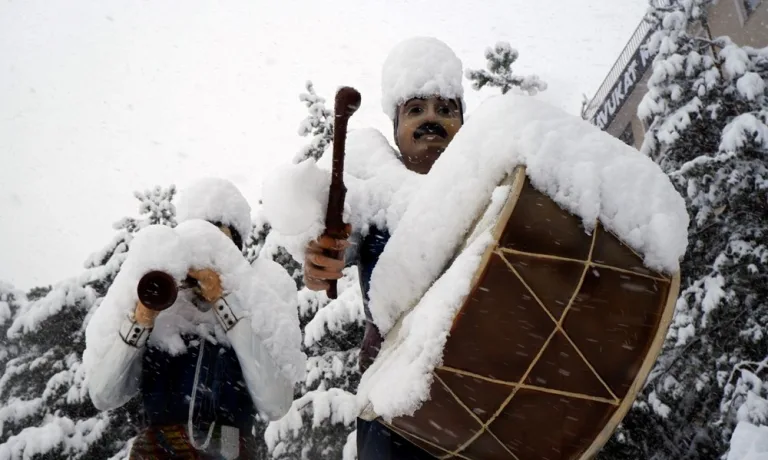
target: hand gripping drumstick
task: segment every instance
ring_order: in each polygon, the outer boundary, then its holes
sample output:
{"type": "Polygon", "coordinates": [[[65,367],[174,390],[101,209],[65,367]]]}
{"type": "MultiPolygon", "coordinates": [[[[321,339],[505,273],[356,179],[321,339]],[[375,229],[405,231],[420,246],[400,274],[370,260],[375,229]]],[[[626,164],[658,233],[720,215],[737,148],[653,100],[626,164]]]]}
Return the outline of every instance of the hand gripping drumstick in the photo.
{"type": "MultiPolygon", "coordinates": [[[[326,224],[325,234],[335,239],[345,239],[349,237],[343,218],[343,213],[346,190],[343,180],[345,146],[348,122],[349,118],[357,111],[361,103],[361,94],[352,87],[342,87],[336,94],[334,110],[335,118],[334,123],[333,144],[332,172],[325,226],[326,224]]],[[[326,295],[331,299],[337,298],[337,280],[329,280],[329,287],[326,295]]],[[[329,256],[336,258],[339,251],[328,251],[329,256]]]]}

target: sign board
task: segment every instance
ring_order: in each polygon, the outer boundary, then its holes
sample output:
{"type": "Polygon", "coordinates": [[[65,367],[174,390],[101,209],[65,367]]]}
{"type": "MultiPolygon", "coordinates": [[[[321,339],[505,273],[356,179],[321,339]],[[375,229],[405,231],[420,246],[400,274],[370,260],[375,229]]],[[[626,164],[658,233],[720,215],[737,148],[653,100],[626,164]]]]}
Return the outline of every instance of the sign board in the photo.
{"type": "Polygon", "coordinates": [[[609,92],[590,121],[602,130],[606,129],[614,119],[619,110],[626,101],[653,61],[653,56],[644,48],[652,34],[653,28],[643,39],[640,45],[634,53],[609,92]]]}

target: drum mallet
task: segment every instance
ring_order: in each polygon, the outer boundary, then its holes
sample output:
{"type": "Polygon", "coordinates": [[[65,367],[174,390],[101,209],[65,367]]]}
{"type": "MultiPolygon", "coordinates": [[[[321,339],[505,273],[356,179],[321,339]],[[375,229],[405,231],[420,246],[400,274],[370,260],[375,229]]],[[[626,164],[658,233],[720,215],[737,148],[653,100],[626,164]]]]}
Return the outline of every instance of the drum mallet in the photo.
{"type": "MultiPolygon", "coordinates": [[[[361,94],[352,87],[341,87],[336,94],[334,111],[333,153],[332,162],[332,172],[325,226],[325,234],[335,239],[345,239],[349,237],[343,218],[343,213],[346,190],[343,180],[345,145],[349,118],[357,111],[361,103],[361,94]]],[[[330,299],[335,299],[337,295],[337,280],[329,280],[329,287],[326,292],[330,299]]],[[[328,251],[328,255],[334,258],[338,258],[338,251],[328,251]]]]}

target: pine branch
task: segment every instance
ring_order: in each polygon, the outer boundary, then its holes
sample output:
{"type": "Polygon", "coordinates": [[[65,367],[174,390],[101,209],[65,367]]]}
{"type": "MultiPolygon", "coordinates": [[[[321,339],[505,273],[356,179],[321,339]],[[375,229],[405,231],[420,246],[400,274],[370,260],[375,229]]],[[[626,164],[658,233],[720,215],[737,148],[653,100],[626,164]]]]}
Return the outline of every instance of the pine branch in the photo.
{"type": "Polygon", "coordinates": [[[311,135],[310,143],[302,148],[293,159],[293,163],[299,163],[310,158],[317,160],[321,158],[333,138],[333,112],[325,107],[326,100],[315,93],[314,87],[311,81],[307,81],[305,86],[307,92],[300,94],[299,98],[307,107],[309,114],[300,124],[298,134],[303,137],[311,135]]]}
{"type": "Polygon", "coordinates": [[[510,67],[518,59],[519,53],[506,42],[499,42],[492,48],[487,48],[485,54],[487,62],[487,69],[473,70],[468,69],[465,73],[466,77],[473,82],[473,89],[479,90],[486,86],[500,88],[502,94],[506,94],[512,87],[517,87],[530,95],[534,95],[539,91],[545,91],[548,85],[536,75],[524,76],[515,75],[510,67]]]}
{"type": "Polygon", "coordinates": [[[651,10],[648,16],[658,27],[647,46],[656,54],[647,92],[637,112],[649,125],[641,151],[657,161],[685,200],[691,220],[688,249],[681,263],[682,286],[673,321],[661,354],[641,394],[623,422],[623,440],[611,439],[598,458],[617,459],[635,455],[660,460],[724,458],[738,420],[759,421],[768,416],[768,392],[754,388],[768,388],[768,374],[757,364],[765,359],[768,337],[763,330],[768,314],[768,253],[763,242],[768,234],[768,213],[764,183],[768,173],[764,151],[768,151],[768,76],[766,50],[738,46],[725,37],[697,36],[698,25],[705,24],[710,0],[687,0],[651,10]]]}
{"type": "MultiPolygon", "coordinates": [[[[2,351],[3,373],[0,377],[0,407],[6,408],[0,416],[0,451],[14,458],[79,459],[94,458],[109,458],[122,449],[137,432],[142,410],[140,398],[135,398],[120,408],[107,412],[100,412],[92,405],[85,386],[86,377],[81,358],[85,348],[85,324],[98,306],[117,275],[134,233],[151,224],[175,226],[175,210],[172,201],[175,196],[175,187],[164,188],[158,187],[133,194],[139,201],[139,217],[128,217],[116,223],[117,235],[107,245],[88,259],[85,272],[49,288],[33,289],[24,301],[11,307],[15,310],[13,321],[5,332],[7,338],[2,351]]],[[[0,292],[0,300],[16,300],[0,292]]]]}

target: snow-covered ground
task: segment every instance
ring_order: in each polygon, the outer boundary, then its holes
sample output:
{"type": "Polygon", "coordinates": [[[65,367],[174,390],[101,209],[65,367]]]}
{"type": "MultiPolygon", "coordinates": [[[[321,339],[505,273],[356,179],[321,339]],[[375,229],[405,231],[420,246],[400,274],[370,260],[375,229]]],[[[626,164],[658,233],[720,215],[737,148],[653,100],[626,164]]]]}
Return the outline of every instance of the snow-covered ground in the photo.
{"type": "MultiPolygon", "coordinates": [[[[87,256],[112,236],[111,222],[136,211],[132,190],[173,183],[183,186],[205,174],[231,179],[252,201],[258,199],[263,175],[279,163],[289,162],[298,148],[307,141],[295,134],[306,110],[297,99],[306,79],[314,80],[318,92],[330,99],[338,85],[353,85],[361,91],[364,103],[350,123],[351,127],[372,126],[391,136],[390,123],[380,106],[380,68],[391,47],[409,35],[432,35],[450,44],[468,69],[484,67],[484,49],[499,40],[508,41],[522,54],[515,68],[521,74],[537,73],[550,86],[539,97],[572,113],[578,113],[582,93],[592,96],[647,8],[647,0],[577,0],[541,3],[518,0],[455,1],[435,2],[398,0],[379,2],[286,0],[281,2],[232,1],[228,3],[155,1],[84,0],[77,2],[33,0],[0,3],[0,266],[0,278],[23,288],[56,282],[78,272],[87,256]]],[[[466,101],[470,112],[493,89],[477,93],[465,81],[466,101]]]]}

